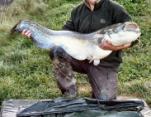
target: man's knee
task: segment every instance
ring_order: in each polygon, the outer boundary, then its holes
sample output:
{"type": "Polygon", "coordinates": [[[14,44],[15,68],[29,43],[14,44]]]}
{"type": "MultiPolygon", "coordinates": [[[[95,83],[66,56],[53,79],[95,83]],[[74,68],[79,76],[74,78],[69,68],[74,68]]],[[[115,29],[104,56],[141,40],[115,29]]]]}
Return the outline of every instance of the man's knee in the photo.
{"type": "Polygon", "coordinates": [[[110,91],[106,89],[104,89],[100,90],[100,92],[98,94],[95,92],[92,93],[92,97],[96,99],[107,101],[115,100],[117,96],[117,91],[116,90],[112,91],[110,91]]]}
{"type": "Polygon", "coordinates": [[[100,94],[99,99],[107,101],[114,100],[116,99],[117,94],[117,90],[115,89],[116,90],[112,90],[102,89],[100,94]]]}
{"type": "Polygon", "coordinates": [[[90,78],[93,94],[93,97],[101,100],[105,100],[107,101],[116,99],[117,93],[117,72],[113,69],[114,70],[110,69],[103,68],[101,69],[91,69],[91,72],[89,76],[90,78]]]}

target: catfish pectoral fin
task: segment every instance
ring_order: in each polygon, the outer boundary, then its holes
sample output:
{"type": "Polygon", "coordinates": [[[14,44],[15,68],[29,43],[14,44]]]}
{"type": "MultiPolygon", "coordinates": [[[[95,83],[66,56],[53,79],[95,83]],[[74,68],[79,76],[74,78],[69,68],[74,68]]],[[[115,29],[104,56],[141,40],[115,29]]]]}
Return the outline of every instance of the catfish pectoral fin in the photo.
{"type": "Polygon", "coordinates": [[[97,59],[93,61],[93,63],[96,67],[100,62],[100,61],[101,60],[97,59]]]}

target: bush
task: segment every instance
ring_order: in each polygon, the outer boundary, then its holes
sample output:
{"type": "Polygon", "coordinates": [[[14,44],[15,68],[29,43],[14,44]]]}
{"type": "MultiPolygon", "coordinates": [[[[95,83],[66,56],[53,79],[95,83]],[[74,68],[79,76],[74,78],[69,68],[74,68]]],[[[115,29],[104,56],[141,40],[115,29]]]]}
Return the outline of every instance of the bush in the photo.
{"type": "Polygon", "coordinates": [[[146,0],[116,0],[127,9],[129,13],[135,16],[144,16],[147,10],[147,7],[149,7],[146,2],[146,0]]]}

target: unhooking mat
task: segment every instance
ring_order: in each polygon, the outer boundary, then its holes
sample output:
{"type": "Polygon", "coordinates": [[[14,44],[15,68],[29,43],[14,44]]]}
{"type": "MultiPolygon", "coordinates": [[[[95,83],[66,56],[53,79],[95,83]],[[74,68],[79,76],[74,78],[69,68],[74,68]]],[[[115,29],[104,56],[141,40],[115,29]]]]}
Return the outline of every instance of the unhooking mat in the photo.
{"type": "Polygon", "coordinates": [[[140,112],[143,108],[144,107],[144,103],[141,101],[103,101],[94,99],[82,98],[69,99],[59,98],[59,99],[44,101],[40,101],[27,108],[23,110],[19,113],[18,112],[17,117],[143,117],[141,113],[140,112]]]}

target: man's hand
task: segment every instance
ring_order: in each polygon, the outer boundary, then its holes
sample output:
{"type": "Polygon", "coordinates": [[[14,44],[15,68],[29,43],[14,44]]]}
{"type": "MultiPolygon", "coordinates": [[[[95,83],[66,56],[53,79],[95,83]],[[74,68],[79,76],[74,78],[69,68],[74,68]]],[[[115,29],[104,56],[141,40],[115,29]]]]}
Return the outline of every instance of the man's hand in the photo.
{"type": "Polygon", "coordinates": [[[115,46],[110,43],[111,42],[106,41],[102,41],[101,45],[100,43],[100,48],[104,49],[105,50],[109,50],[116,51],[128,48],[131,46],[131,43],[119,46],[115,46]]]}
{"type": "Polygon", "coordinates": [[[30,38],[32,33],[30,32],[32,31],[24,29],[21,34],[24,36],[28,37],[29,38],[30,38]]]}

